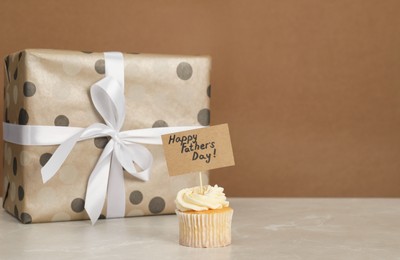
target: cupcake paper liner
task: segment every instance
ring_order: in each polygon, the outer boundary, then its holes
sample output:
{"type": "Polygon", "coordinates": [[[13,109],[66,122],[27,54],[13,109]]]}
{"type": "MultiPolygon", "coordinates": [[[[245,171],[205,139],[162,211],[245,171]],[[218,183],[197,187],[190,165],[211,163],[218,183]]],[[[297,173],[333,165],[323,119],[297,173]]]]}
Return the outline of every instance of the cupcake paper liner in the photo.
{"type": "Polygon", "coordinates": [[[179,243],[184,246],[202,248],[222,247],[231,244],[231,226],[233,213],[233,209],[229,208],[224,210],[210,210],[203,212],[183,212],[176,210],[179,221],[179,243]]]}

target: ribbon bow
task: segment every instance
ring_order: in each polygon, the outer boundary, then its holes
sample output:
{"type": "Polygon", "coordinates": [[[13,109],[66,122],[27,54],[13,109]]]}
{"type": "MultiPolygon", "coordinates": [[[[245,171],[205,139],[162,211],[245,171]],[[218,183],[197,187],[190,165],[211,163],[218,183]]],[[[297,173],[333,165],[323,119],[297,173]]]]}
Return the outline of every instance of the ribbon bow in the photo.
{"type": "Polygon", "coordinates": [[[123,54],[115,52],[104,53],[106,74],[104,78],[92,85],[90,91],[93,104],[106,123],[95,123],[86,128],[70,127],[19,125],[3,123],[4,140],[23,145],[43,145],[60,144],[50,159],[41,171],[44,184],[56,174],[78,141],[105,136],[111,137],[90,175],[87,187],[85,201],[85,209],[94,225],[100,215],[107,195],[107,218],[123,217],[125,213],[125,193],[123,173],[123,168],[131,175],[143,181],[148,181],[153,158],[149,150],[139,143],[152,144],[162,144],[161,135],[200,128],[203,126],[192,126],[170,127],[140,129],[125,131],[120,131],[124,123],[125,116],[124,71],[123,54]]]}

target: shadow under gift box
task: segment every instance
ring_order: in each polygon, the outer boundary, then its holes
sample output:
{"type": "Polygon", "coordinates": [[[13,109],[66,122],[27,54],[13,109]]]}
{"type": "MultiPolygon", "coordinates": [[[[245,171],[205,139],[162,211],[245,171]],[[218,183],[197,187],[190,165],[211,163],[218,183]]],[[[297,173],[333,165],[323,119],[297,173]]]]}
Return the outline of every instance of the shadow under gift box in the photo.
{"type": "MultiPolygon", "coordinates": [[[[94,123],[105,123],[93,105],[89,92],[91,85],[104,77],[105,71],[104,54],[72,51],[30,49],[12,54],[5,58],[5,85],[4,120],[9,123],[24,125],[70,126],[85,128],[94,123]]],[[[209,98],[211,58],[207,56],[188,56],[144,54],[124,54],[125,78],[125,104],[126,116],[122,131],[154,127],[177,126],[209,126],[209,98]]],[[[89,176],[108,140],[105,136],[78,142],[58,172],[47,183],[43,184],[40,170],[57,148],[57,145],[46,146],[20,145],[4,142],[4,180],[3,207],[23,223],[61,221],[89,219],[84,207],[85,192],[89,176]]],[[[137,216],[159,214],[172,214],[175,210],[174,198],[180,189],[198,185],[198,174],[191,174],[169,177],[162,146],[158,145],[145,145],[153,155],[154,160],[149,181],[144,182],[124,172],[125,192],[125,216],[137,216]]],[[[106,211],[104,206],[100,219],[105,217],[106,211]]],[[[208,184],[208,172],[204,172],[204,178],[208,184]]]]}

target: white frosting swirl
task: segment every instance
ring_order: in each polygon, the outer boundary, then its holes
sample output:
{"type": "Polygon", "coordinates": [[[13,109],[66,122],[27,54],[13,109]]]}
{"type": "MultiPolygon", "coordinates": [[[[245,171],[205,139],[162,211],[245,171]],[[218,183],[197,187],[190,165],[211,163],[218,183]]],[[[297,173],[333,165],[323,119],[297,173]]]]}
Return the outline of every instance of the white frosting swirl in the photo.
{"type": "Polygon", "coordinates": [[[191,188],[182,189],[182,190],[178,192],[175,202],[177,209],[181,211],[187,211],[191,210],[198,211],[202,211],[212,209],[220,209],[224,207],[228,207],[230,202],[226,201],[226,197],[223,192],[224,188],[217,186],[219,185],[212,186],[208,185],[203,187],[203,194],[201,191],[201,187],[199,186],[191,188]]]}

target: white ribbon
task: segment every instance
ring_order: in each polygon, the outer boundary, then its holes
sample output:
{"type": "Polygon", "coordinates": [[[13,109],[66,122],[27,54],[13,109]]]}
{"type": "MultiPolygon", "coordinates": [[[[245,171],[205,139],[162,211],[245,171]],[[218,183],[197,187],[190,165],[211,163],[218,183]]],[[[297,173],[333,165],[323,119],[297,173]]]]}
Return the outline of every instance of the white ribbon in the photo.
{"type": "Polygon", "coordinates": [[[125,213],[125,193],[123,173],[123,168],[131,175],[143,181],[148,181],[153,158],[149,150],[141,144],[162,144],[161,135],[200,128],[203,126],[192,126],[170,127],[140,129],[125,131],[120,131],[124,123],[125,115],[124,76],[124,66],[122,53],[108,52],[105,55],[105,77],[91,86],[90,93],[94,106],[103,118],[105,123],[95,123],[86,128],[49,126],[16,125],[3,122],[3,133],[5,141],[22,145],[53,145],[60,144],[41,171],[44,184],[56,174],[78,141],[105,136],[111,137],[90,175],[87,187],[85,201],[85,209],[94,225],[101,213],[107,194],[107,218],[123,217],[125,213]]]}

